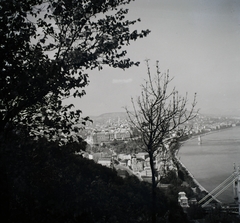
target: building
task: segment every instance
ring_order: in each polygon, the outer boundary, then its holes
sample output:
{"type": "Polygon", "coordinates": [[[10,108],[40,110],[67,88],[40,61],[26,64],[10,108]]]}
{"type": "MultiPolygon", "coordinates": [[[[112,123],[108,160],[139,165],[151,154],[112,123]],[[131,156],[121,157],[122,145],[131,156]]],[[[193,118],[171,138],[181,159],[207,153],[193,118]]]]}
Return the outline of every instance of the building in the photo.
{"type": "Polygon", "coordinates": [[[120,129],[116,130],[112,130],[98,131],[94,131],[89,135],[87,137],[86,142],[90,144],[91,145],[100,145],[104,143],[109,143],[113,141],[114,140],[129,140],[130,138],[130,131],[126,129],[120,129]]]}
{"type": "Polygon", "coordinates": [[[149,157],[149,154],[146,152],[141,152],[136,154],[136,158],[139,158],[144,160],[149,157]]]}
{"type": "Polygon", "coordinates": [[[98,160],[98,164],[100,164],[107,167],[111,167],[112,165],[112,161],[111,157],[100,157],[98,160]]]}
{"type": "Polygon", "coordinates": [[[131,137],[130,132],[130,131],[126,129],[120,129],[114,132],[115,136],[114,136],[116,140],[126,140],[130,139],[130,135],[131,137]]]}
{"type": "Polygon", "coordinates": [[[178,202],[182,208],[186,208],[189,207],[188,200],[187,196],[186,198],[186,193],[184,192],[179,192],[178,195],[178,202]]]}

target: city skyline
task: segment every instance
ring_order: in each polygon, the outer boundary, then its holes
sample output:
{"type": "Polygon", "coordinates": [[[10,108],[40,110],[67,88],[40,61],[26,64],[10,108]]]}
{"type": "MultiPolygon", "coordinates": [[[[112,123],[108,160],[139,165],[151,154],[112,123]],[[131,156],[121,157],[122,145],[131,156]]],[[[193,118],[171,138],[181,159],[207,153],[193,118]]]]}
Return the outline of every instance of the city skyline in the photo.
{"type": "Polygon", "coordinates": [[[85,89],[86,95],[79,99],[70,99],[68,102],[74,103],[75,107],[83,111],[83,115],[87,116],[98,115],[109,112],[119,112],[124,111],[123,106],[131,107],[131,97],[135,98],[139,95],[141,90],[140,86],[147,77],[147,68],[145,62],[146,59],[150,59],[151,73],[156,74],[155,64],[158,59],[161,71],[165,72],[169,69],[170,76],[174,78],[172,83],[183,97],[187,91],[190,104],[195,92],[197,93],[197,106],[200,110],[200,113],[209,114],[240,116],[240,106],[238,99],[240,80],[239,69],[240,71],[240,2],[235,0],[225,1],[214,0],[210,1],[203,0],[199,1],[182,0],[180,1],[174,0],[170,1],[164,0],[137,0],[126,6],[129,10],[128,19],[135,19],[140,18],[142,22],[135,24],[134,29],[150,29],[151,32],[148,37],[132,42],[131,45],[126,47],[128,57],[135,61],[140,61],[139,67],[133,67],[124,71],[123,70],[106,67],[101,71],[96,70],[92,71],[88,71],[90,83],[85,89]]]}

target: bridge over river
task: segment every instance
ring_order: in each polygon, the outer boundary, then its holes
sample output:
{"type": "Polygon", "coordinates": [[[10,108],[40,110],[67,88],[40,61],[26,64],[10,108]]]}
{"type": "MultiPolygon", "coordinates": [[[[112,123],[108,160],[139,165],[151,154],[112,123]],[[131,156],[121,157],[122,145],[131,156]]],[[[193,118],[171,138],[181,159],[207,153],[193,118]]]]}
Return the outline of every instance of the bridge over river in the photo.
{"type": "Polygon", "coordinates": [[[240,167],[236,168],[234,164],[234,172],[225,180],[198,202],[203,208],[207,208],[212,206],[211,203],[214,200],[218,202],[221,206],[223,211],[229,212],[240,215],[240,167]],[[221,194],[222,194],[227,188],[232,187],[234,199],[237,202],[234,204],[226,204],[221,202],[216,198],[221,194]]]}

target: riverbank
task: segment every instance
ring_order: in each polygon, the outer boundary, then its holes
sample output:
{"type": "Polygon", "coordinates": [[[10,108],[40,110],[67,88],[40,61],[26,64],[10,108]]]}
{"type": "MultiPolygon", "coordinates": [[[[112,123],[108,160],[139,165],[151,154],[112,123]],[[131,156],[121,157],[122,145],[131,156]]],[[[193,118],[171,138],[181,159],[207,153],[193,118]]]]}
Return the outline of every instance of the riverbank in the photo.
{"type": "MultiPolygon", "coordinates": [[[[173,161],[177,167],[179,173],[180,171],[183,175],[183,178],[184,182],[188,184],[194,192],[196,196],[197,201],[201,200],[203,198],[210,193],[209,192],[209,191],[201,185],[198,181],[193,175],[181,161],[178,157],[177,155],[183,143],[180,143],[176,145],[175,144],[173,161]]],[[[212,199],[214,200],[210,203],[222,203],[218,200],[216,199],[212,199]]],[[[212,198],[211,194],[210,197],[211,198],[212,198]]]]}
{"type": "Polygon", "coordinates": [[[186,175],[191,177],[194,184],[195,185],[196,185],[201,192],[205,192],[208,193],[208,192],[195,178],[191,173],[178,158],[177,155],[175,158],[179,165],[181,165],[181,168],[184,169],[185,169],[186,173],[186,175]]]}
{"type": "MultiPolygon", "coordinates": [[[[218,186],[224,181],[233,173],[234,169],[234,163],[238,166],[240,163],[240,128],[239,126],[212,132],[211,133],[202,135],[202,144],[198,146],[198,141],[196,137],[187,140],[181,143],[181,144],[176,152],[176,156],[181,162],[184,166],[205,190],[210,192],[218,186]]],[[[230,184],[230,187],[220,194],[218,198],[221,202],[226,203],[230,203],[234,202],[232,189],[230,184]]]]}

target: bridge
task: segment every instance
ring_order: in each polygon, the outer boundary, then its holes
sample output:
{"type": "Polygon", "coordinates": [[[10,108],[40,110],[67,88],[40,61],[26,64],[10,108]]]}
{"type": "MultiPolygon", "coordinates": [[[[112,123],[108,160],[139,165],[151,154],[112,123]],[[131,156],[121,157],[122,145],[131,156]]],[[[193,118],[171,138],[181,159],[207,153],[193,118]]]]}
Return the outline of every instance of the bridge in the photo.
{"type": "Polygon", "coordinates": [[[209,204],[210,202],[214,200],[221,204],[222,208],[223,211],[227,211],[232,213],[234,214],[238,214],[240,217],[240,165],[237,169],[234,163],[234,172],[225,180],[198,202],[203,208],[206,208],[209,204]],[[236,200],[236,205],[232,206],[231,204],[231,206],[224,204],[217,200],[217,197],[221,194],[228,188],[230,187],[231,185],[233,188],[233,193],[235,202],[236,200]]]}

